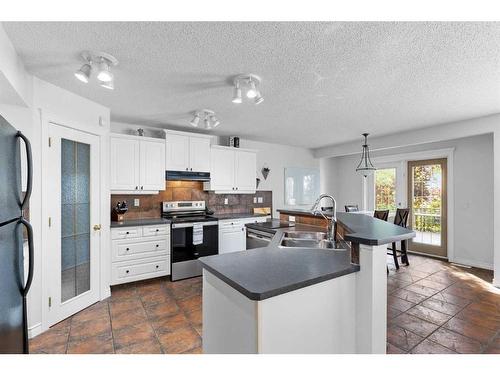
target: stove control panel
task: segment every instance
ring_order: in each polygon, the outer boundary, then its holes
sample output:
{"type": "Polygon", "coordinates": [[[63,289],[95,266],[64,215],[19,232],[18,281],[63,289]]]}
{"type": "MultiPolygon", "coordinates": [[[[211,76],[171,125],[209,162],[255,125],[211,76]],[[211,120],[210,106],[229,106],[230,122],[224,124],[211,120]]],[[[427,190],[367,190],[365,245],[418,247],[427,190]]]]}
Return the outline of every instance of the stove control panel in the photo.
{"type": "Polygon", "coordinates": [[[165,212],[188,211],[201,211],[205,210],[206,204],[205,206],[205,201],[167,201],[162,203],[162,211],[165,212]]]}

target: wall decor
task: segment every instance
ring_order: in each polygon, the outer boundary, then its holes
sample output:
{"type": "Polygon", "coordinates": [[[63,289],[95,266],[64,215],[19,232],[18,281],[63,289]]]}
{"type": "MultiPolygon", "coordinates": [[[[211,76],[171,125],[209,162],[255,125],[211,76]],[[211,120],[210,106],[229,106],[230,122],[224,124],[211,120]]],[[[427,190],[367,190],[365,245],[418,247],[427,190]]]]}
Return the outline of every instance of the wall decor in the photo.
{"type": "Polygon", "coordinates": [[[266,180],[269,174],[270,170],[270,168],[265,165],[262,169],[261,172],[265,180],[266,180]]]}

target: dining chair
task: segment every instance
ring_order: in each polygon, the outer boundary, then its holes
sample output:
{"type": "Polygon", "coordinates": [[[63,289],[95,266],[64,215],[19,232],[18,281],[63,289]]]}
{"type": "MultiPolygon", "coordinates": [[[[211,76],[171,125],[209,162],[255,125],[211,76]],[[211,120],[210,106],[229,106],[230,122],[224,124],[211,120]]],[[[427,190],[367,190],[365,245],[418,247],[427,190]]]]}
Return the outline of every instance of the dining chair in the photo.
{"type": "MultiPolygon", "coordinates": [[[[407,266],[409,266],[409,262],[407,252],[407,240],[401,240],[401,250],[397,250],[396,246],[396,242],[392,242],[392,247],[386,248],[391,251],[386,254],[393,256],[394,262],[396,269],[399,269],[398,257],[400,257],[402,262],[407,266]]],[[[409,209],[407,208],[404,209],[398,208],[394,220],[394,224],[406,228],[409,215],[409,209]]]]}
{"type": "Polygon", "coordinates": [[[345,212],[358,212],[359,210],[357,203],[356,205],[345,205],[345,212]]]}
{"type": "Polygon", "coordinates": [[[387,221],[388,219],[389,214],[389,210],[375,210],[374,213],[374,218],[381,219],[379,220],[387,221]]]}

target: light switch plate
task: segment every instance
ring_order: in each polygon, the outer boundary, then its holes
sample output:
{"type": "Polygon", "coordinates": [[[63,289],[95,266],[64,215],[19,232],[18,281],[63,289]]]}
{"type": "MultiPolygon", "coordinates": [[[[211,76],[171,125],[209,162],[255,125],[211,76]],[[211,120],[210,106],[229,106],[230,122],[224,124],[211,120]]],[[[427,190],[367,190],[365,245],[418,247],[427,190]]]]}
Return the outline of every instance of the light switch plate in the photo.
{"type": "Polygon", "coordinates": [[[225,198],[224,200],[224,204],[227,205],[228,205],[228,198],[225,198]]]}
{"type": "Polygon", "coordinates": [[[257,198],[258,202],[259,203],[263,203],[263,197],[259,197],[257,198]]]}
{"type": "Polygon", "coordinates": [[[257,203],[257,197],[253,197],[253,203],[257,203]]]}
{"type": "Polygon", "coordinates": [[[140,200],[136,198],[135,200],[134,198],[134,207],[139,207],[140,205],[140,200]]]}

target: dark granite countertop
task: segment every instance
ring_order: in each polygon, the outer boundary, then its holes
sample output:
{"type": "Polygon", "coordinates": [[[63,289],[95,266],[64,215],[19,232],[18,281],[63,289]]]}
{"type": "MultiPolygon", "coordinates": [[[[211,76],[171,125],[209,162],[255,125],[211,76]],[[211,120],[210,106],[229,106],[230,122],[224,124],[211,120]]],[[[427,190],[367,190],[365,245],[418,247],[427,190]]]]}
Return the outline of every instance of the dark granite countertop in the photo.
{"type": "Polygon", "coordinates": [[[359,271],[360,266],[350,263],[350,251],[345,251],[303,248],[288,248],[278,247],[284,232],[296,230],[306,230],[323,231],[323,228],[310,226],[301,226],[297,228],[278,229],[272,241],[267,247],[200,258],[203,267],[250,299],[259,301],[345,275],[359,271]]]}
{"type": "Polygon", "coordinates": [[[111,221],[110,227],[113,228],[120,227],[141,226],[153,225],[166,224],[170,224],[171,222],[172,221],[162,218],[148,218],[150,219],[145,219],[125,220],[120,222],[116,221],[111,221]]]}
{"type": "MultiPolygon", "coordinates": [[[[339,223],[348,229],[349,233],[344,236],[345,240],[368,245],[382,245],[415,237],[415,232],[407,228],[404,228],[372,217],[362,213],[353,213],[337,212],[337,219],[339,223]]],[[[292,209],[278,209],[277,211],[281,213],[292,215],[319,216],[312,214],[309,210],[292,209]]]]}
{"type": "Polygon", "coordinates": [[[245,218],[263,217],[270,216],[270,214],[263,214],[243,213],[234,213],[220,214],[214,213],[216,214],[210,215],[220,220],[236,219],[245,218]]]}

